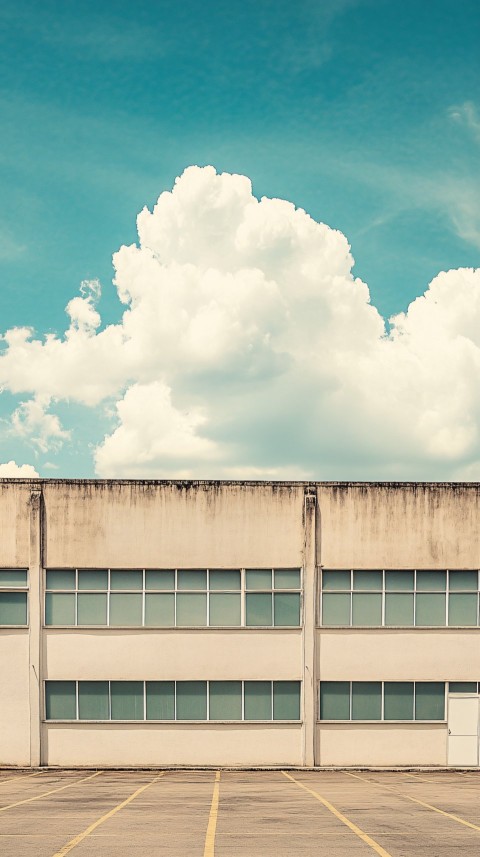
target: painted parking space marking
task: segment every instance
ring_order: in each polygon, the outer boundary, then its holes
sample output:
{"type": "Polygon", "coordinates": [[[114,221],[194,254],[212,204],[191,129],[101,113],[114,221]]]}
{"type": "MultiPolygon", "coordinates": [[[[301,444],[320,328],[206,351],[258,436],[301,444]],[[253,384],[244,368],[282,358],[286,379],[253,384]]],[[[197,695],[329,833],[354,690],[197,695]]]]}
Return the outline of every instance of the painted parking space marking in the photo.
{"type": "Polygon", "coordinates": [[[0,813],[12,808],[39,800],[52,794],[65,790],[88,780],[90,780],[98,776],[104,772],[102,771],[98,771],[93,774],[75,781],[66,785],[54,789],[33,797],[24,799],[7,805],[0,808],[0,813]]]}
{"type": "Polygon", "coordinates": [[[162,772],[148,783],[140,787],[127,798],[103,815],[90,825],[82,832],[69,841],[66,845],[54,854],[53,857],[64,857],[78,845],[96,829],[105,822],[129,804],[138,796],[164,776],[166,772],[162,772]]]}
{"type": "Polygon", "coordinates": [[[282,774],[298,786],[306,791],[314,797],[340,821],[345,825],[363,841],[373,849],[381,857],[391,857],[391,855],[366,833],[362,830],[342,813],[326,799],[317,792],[309,788],[286,772],[282,770],[282,774]]]}
{"type": "Polygon", "coordinates": [[[215,838],[218,814],[220,782],[220,771],[216,771],[215,781],[214,786],[210,811],[205,841],[204,853],[204,857],[214,857],[215,847],[215,838]]]}
{"type": "Polygon", "coordinates": [[[0,781],[0,785],[6,784],[15,781],[22,780],[38,776],[42,774],[49,773],[45,771],[37,771],[37,772],[29,774],[24,775],[24,774],[14,776],[0,781]]]}

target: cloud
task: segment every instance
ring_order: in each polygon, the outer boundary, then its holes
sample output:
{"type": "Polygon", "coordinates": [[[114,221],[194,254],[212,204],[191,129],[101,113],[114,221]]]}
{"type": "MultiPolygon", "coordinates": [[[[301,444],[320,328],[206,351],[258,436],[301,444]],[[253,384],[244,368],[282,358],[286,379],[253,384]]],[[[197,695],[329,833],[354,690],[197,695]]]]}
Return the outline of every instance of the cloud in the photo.
{"type": "Polygon", "coordinates": [[[18,465],[12,460],[8,462],[0,464],[0,478],[31,478],[38,477],[39,475],[33,466],[28,464],[18,465]]]}
{"type": "Polygon", "coordinates": [[[62,428],[58,416],[46,412],[50,406],[50,398],[39,395],[30,400],[21,403],[12,414],[11,423],[11,432],[19,437],[29,439],[33,445],[41,452],[46,452],[50,449],[54,450],[59,448],[65,440],[70,439],[70,433],[62,428]]]}
{"type": "Polygon", "coordinates": [[[390,333],[371,301],[367,285],[353,274],[353,259],[346,237],[283,199],[256,199],[246,176],[216,173],[213,167],[190,167],[178,178],[172,191],[162,193],[152,211],[145,209],[138,215],[138,245],[124,246],[114,255],[115,283],[124,312],[120,321],[102,329],[98,305],[101,290],[97,281],[85,282],[66,308],[70,323],[63,336],[49,335],[39,340],[30,329],[7,330],[0,362],[0,383],[12,393],[32,396],[21,404],[16,426],[42,441],[44,450],[66,439],[64,430],[48,411],[56,401],[78,402],[114,415],[112,429],[94,451],[96,473],[103,476],[190,476],[336,478],[452,478],[457,473],[474,472],[480,457],[480,271],[465,268],[440,274],[407,310],[390,320],[390,333]]]}

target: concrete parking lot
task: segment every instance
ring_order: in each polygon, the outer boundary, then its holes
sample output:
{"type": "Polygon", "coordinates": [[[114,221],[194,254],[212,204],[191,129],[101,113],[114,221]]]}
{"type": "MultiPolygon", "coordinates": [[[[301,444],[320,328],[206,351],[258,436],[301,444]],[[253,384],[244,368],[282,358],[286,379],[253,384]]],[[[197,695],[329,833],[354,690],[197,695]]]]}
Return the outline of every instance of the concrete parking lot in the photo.
{"type": "Polygon", "coordinates": [[[100,857],[179,855],[183,857],[252,857],[256,855],[282,857],[299,855],[366,857],[375,853],[387,857],[472,855],[480,852],[480,778],[477,772],[254,771],[43,771],[35,772],[0,771],[0,854],[4,857],[100,857]]]}

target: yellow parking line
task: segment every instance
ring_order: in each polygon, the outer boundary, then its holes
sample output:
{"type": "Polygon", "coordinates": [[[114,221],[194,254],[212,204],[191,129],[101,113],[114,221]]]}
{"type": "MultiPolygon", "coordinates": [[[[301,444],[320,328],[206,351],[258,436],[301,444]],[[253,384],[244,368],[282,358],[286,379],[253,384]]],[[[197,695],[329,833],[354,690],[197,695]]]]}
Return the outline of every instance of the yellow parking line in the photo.
{"type": "Polygon", "coordinates": [[[52,794],[72,787],[80,783],[98,776],[102,773],[102,771],[98,771],[98,772],[68,784],[33,797],[21,800],[11,804],[1,807],[0,808],[0,813],[20,805],[26,804],[34,801],[39,800],[52,794]]]}
{"type": "Polygon", "coordinates": [[[6,784],[19,779],[25,779],[35,777],[47,773],[43,771],[38,771],[34,773],[26,775],[19,775],[5,779],[6,780],[0,780],[0,785],[6,784]]]}
{"type": "Polygon", "coordinates": [[[298,781],[285,771],[282,771],[283,775],[316,798],[320,802],[339,820],[357,835],[360,839],[371,847],[375,852],[383,857],[391,857],[391,855],[374,840],[332,805],[329,801],[324,798],[317,792],[309,788],[302,783],[298,781]]]}
{"type": "Polygon", "coordinates": [[[64,857],[89,835],[98,827],[126,806],[138,796],[161,778],[165,772],[162,772],[148,783],[140,787],[127,798],[87,827],[83,832],[79,834],[71,840],[61,849],[52,856],[55,857],[64,857]]]}
{"type": "Polygon", "coordinates": [[[361,780],[381,789],[385,789],[401,797],[409,800],[455,821],[463,825],[480,832],[480,827],[470,822],[463,819],[456,815],[442,810],[430,804],[405,794],[391,787],[384,785],[382,785],[353,773],[345,772],[350,776],[361,780]]]}
{"type": "Polygon", "coordinates": [[[220,771],[216,771],[215,781],[212,798],[209,818],[206,835],[204,851],[204,857],[214,857],[216,828],[217,823],[219,799],[220,781],[220,771]]]}

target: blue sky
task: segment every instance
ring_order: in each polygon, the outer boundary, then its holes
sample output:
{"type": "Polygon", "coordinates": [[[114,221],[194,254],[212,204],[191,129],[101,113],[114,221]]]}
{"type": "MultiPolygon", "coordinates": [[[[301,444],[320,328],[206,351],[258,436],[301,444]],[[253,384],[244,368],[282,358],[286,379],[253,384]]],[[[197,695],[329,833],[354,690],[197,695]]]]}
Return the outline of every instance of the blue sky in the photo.
{"type": "MultiPolygon", "coordinates": [[[[408,0],[327,0],[323,2],[251,0],[221,2],[53,3],[3,2],[0,99],[2,120],[0,247],[2,331],[17,326],[33,326],[40,337],[51,331],[61,336],[69,323],[64,310],[84,279],[99,278],[103,288],[98,307],[103,324],[120,321],[123,310],[112,283],[112,252],[138,240],[134,219],[146,204],[150,209],[188,165],[213,165],[218,172],[246,174],[252,181],[254,196],[286,199],[347,236],[355,262],[353,274],[368,283],[373,304],[384,318],[405,310],[440,271],[478,266],[480,250],[479,104],[480,54],[478,47],[480,8],[475,0],[423,2],[408,0]]],[[[94,408],[59,396],[48,403],[71,436],[42,452],[29,435],[11,431],[11,414],[36,391],[14,392],[7,382],[0,407],[4,431],[0,443],[0,459],[32,463],[40,473],[55,475],[94,475],[92,450],[115,423],[115,399],[94,408]]],[[[364,449],[358,474],[376,477],[388,471],[373,467],[364,449]]],[[[434,476],[436,463],[420,469],[412,459],[408,474],[434,476]]],[[[314,453],[309,463],[291,465],[316,476],[314,453]]],[[[330,454],[330,474],[345,475],[330,454]]],[[[250,461],[263,458],[258,449],[250,461]]]]}

